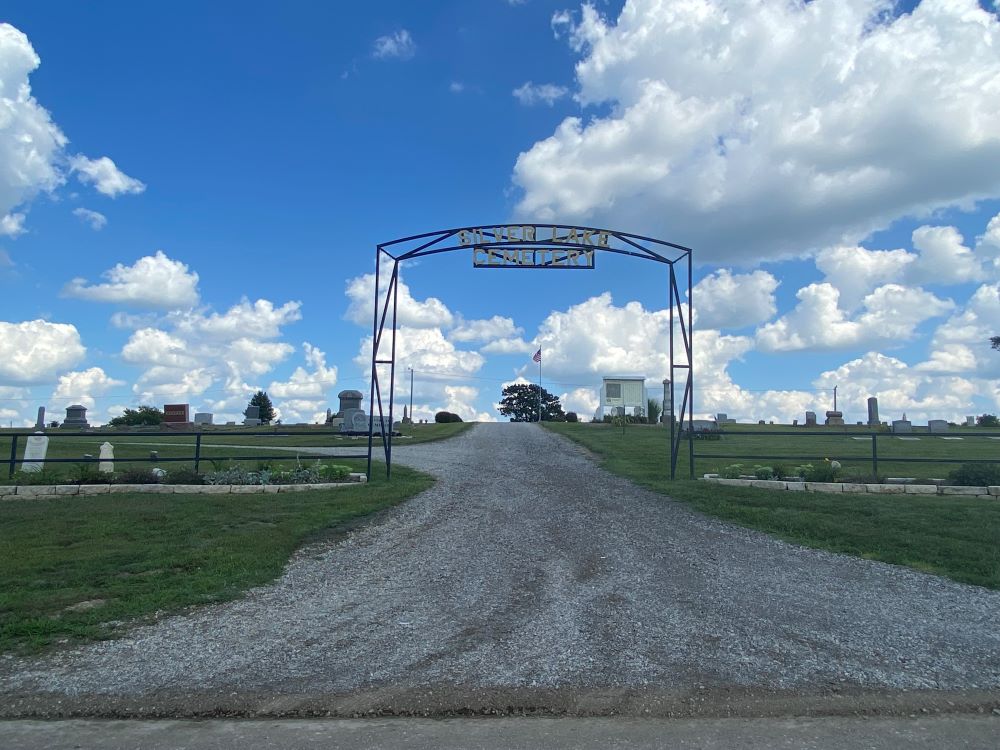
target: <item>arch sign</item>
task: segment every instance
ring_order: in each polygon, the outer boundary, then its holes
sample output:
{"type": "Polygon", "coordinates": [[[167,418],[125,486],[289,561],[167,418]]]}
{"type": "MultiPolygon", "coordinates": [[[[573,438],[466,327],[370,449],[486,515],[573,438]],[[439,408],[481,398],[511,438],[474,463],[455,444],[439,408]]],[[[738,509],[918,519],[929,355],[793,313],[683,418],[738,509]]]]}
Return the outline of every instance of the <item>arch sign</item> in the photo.
{"type": "Polygon", "coordinates": [[[667,297],[669,313],[669,330],[664,344],[669,356],[669,405],[669,476],[675,478],[682,437],[687,436],[690,477],[694,477],[693,444],[693,409],[692,249],[680,245],[635,234],[606,229],[560,224],[498,224],[440,230],[398,239],[378,245],[376,249],[370,404],[371,414],[368,439],[368,472],[370,476],[375,435],[381,434],[385,458],[387,476],[391,476],[392,428],[394,421],[397,320],[399,265],[406,260],[449,252],[467,253],[474,269],[594,270],[598,253],[612,253],[664,264],[668,268],[667,297]],[[382,264],[392,262],[392,268],[386,288],[382,288],[382,264]],[[382,382],[388,378],[387,400],[383,398],[382,382]],[[682,388],[681,399],[674,398],[674,388],[682,388]],[[683,354],[683,361],[675,363],[675,354],[683,354]]]}

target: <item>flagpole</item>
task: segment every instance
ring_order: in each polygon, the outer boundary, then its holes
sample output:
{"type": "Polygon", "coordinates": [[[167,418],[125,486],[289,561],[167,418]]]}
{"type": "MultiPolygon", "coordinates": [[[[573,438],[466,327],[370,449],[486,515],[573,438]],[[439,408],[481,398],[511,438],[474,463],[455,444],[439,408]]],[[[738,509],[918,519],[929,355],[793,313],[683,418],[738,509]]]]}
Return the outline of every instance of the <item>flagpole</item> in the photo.
{"type": "Polygon", "coordinates": [[[539,375],[538,379],[539,393],[538,420],[539,424],[542,420],[542,384],[541,386],[542,378],[542,367],[541,346],[539,349],[539,357],[538,361],[539,369],[539,375]]]}

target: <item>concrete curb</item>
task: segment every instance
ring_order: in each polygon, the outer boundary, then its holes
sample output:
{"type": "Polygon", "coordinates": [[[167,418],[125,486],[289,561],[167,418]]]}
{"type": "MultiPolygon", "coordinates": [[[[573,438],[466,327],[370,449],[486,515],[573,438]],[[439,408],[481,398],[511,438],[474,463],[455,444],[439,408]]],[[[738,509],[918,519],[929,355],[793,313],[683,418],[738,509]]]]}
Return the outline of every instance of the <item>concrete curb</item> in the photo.
{"type": "Polygon", "coordinates": [[[367,483],[367,476],[363,473],[352,473],[346,482],[305,484],[267,485],[171,485],[167,484],[75,485],[20,485],[0,486],[0,501],[31,498],[42,499],[50,499],[109,494],[129,493],[172,494],[249,494],[280,493],[335,489],[358,486],[367,483]]]}
{"type": "Polygon", "coordinates": [[[979,487],[961,486],[901,484],[820,483],[795,481],[721,478],[715,475],[704,475],[701,480],[728,486],[744,486],[779,490],[858,494],[899,494],[932,495],[1000,500],[1000,486],[979,487]]]}

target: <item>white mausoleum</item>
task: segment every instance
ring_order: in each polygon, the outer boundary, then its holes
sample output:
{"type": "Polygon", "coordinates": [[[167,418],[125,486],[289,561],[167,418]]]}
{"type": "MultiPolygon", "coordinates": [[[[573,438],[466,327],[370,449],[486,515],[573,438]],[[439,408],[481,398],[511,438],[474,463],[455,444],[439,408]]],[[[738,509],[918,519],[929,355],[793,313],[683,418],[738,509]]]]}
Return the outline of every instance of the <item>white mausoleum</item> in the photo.
{"type": "Polygon", "coordinates": [[[638,375],[627,375],[625,376],[607,376],[603,378],[600,393],[600,405],[595,415],[598,420],[602,420],[606,416],[612,416],[616,414],[632,416],[647,416],[647,393],[645,385],[645,377],[638,375]]]}

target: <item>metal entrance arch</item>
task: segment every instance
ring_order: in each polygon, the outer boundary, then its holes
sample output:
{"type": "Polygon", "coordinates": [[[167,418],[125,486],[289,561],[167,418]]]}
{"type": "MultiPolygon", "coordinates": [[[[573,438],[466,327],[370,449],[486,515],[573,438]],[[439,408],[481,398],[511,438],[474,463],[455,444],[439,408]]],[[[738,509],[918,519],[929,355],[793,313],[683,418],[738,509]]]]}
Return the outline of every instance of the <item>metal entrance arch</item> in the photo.
{"type": "Polygon", "coordinates": [[[379,244],[376,249],[373,326],[368,447],[368,475],[371,476],[374,434],[382,433],[387,477],[391,475],[392,434],[394,411],[399,265],[405,260],[454,251],[468,251],[476,268],[569,270],[594,269],[597,253],[604,252],[630,256],[667,265],[669,270],[668,291],[669,327],[668,341],[670,393],[672,412],[677,418],[670,421],[670,478],[674,480],[682,441],[687,436],[690,476],[694,479],[692,276],[692,249],[670,242],[614,230],[559,224],[499,224],[440,230],[406,237],[379,244]],[[388,409],[386,414],[379,370],[380,365],[389,369],[388,409]],[[674,390],[677,383],[676,370],[685,371],[683,393],[678,414],[674,390]],[[383,298],[381,278],[383,255],[392,262],[392,269],[383,298]],[[676,338],[680,340],[685,363],[675,363],[676,338]],[[681,266],[682,283],[686,284],[686,304],[681,296],[677,268],[681,266]],[[392,335],[387,343],[383,340],[388,321],[392,335]]]}

